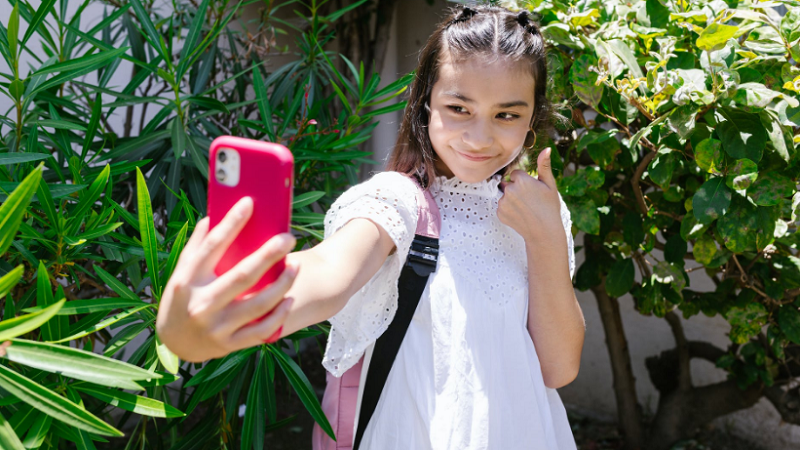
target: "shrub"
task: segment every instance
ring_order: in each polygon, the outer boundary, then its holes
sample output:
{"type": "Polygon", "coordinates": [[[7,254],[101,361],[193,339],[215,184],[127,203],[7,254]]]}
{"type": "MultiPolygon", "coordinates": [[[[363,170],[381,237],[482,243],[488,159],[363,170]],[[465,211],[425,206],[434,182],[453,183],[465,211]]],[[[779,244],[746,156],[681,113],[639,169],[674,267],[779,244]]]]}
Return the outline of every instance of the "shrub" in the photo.
{"type": "Polygon", "coordinates": [[[347,78],[332,63],[338,56],[323,47],[334,39],[331,25],[347,11],[360,6],[364,0],[323,16],[316,1],[297,11],[302,23],[284,21],[275,14],[292,3],[267,2],[259,12],[257,31],[246,33],[236,24],[246,3],[215,0],[172,2],[163,10],[137,0],[122,5],[110,0],[100,23],[89,26],[84,16],[88,1],[69,14],[69,1],[44,0],[37,9],[18,1],[0,31],[0,51],[9,67],[0,91],[12,101],[14,116],[0,116],[0,155],[3,196],[0,212],[0,293],[4,306],[0,332],[5,358],[0,361],[0,448],[59,447],[61,441],[72,441],[80,448],[95,448],[94,440],[114,447],[180,448],[263,447],[264,433],[292,420],[277,421],[275,384],[291,385],[314,418],[330,433],[330,428],[307,378],[286,351],[298,348],[300,339],[326,333],[324,324],[298,331],[280,342],[244,350],[205,364],[182,364],[159,340],[154,327],[159,300],[183,247],[199,216],[205,215],[208,145],[215,136],[229,134],[284,143],[293,151],[296,163],[293,225],[300,246],[321,238],[322,213],[344,187],[356,181],[356,168],[369,155],[356,147],[370,137],[379,114],[403,108],[404,103],[390,103],[408,84],[408,76],[378,90],[379,78],[350,63],[347,78]],[[274,38],[290,30],[296,34],[296,60],[272,69],[268,63],[277,46],[274,38]],[[202,405],[203,417],[189,427],[185,420],[202,405]],[[121,436],[124,427],[132,430],[126,443],[102,438],[121,436]],[[249,406],[243,419],[237,416],[243,399],[249,406]],[[109,417],[109,405],[126,412],[109,417]],[[21,64],[23,55],[31,61],[29,68],[21,64]],[[128,64],[132,75],[121,72],[128,64]],[[112,127],[120,119],[122,130],[112,127]]]}

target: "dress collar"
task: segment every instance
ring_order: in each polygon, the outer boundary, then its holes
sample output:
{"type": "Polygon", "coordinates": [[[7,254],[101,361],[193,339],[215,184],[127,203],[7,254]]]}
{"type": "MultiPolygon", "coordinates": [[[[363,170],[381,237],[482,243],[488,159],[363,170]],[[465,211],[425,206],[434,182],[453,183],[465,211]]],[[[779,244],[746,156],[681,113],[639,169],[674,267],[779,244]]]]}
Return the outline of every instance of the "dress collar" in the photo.
{"type": "Polygon", "coordinates": [[[455,176],[450,178],[443,176],[439,176],[435,177],[434,181],[431,185],[432,192],[436,194],[442,191],[467,194],[488,197],[493,197],[503,194],[498,187],[502,179],[501,175],[497,174],[485,180],[474,183],[469,183],[462,181],[455,176]]]}

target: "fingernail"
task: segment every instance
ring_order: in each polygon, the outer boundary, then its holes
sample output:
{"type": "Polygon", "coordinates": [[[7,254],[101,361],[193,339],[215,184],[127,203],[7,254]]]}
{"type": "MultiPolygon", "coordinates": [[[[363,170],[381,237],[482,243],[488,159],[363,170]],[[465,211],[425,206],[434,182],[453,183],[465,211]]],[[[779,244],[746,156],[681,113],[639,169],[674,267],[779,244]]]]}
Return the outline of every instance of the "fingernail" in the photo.
{"type": "Polygon", "coordinates": [[[282,325],[275,333],[268,338],[263,341],[267,343],[272,343],[276,342],[280,337],[283,329],[282,325]]]}
{"type": "Polygon", "coordinates": [[[298,272],[298,266],[294,264],[287,264],[285,269],[287,274],[287,276],[292,277],[292,278],[296,276],[298,272]]]}
{"type": "Polygon", "coordinates": [[[251,205],[252,201],[251,197],[248,196],[241,199],[237,209],[237,214],[239,218],[244,218],[246,214],[247,208],[251,205]]]}

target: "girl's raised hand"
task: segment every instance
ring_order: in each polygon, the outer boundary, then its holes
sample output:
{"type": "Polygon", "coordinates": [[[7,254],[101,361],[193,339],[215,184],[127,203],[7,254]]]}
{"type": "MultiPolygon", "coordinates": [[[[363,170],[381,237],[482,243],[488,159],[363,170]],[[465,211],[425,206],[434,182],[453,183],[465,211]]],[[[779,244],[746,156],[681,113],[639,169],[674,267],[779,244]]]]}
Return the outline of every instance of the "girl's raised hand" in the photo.
{"type": "Polygon", "coordinates": [[[274,237],[219,278],[214,273],[214,268],[251,216],[253,203],[249,197],[245,197],[236,204],[213,230],[209,231],[209,217],[200,220],[180,256],[174,272],[165,288],[159,307],[156,324],[156,330],[160,339],[172,352],[185,361],[199,362],[224,356],[234,351],[277,339],[293,300],[283,297],[294,281],[298,268],[288,264],[282,275],[272,284],[235,302],[237,296],[256,283],[264,273],[295,247],[295,239],[291,234],[285,233],[274,237]],[[246,326],[252,319],[270,314],[257,324],[246,326]]]}
{"type": "Polygon", "coordinates": [[[538,155],[538,180],[522,170],[514,170],[510,175],[510,181],[500,183],[504,193],[499,201],[497,214],[500,221],[521,234],[528,244],[534,242],[541,243],[554,238],[558,239],[565,238],[560,212],[561,205],[555,179],[552,173],[550,156],[551,148],[547,147],[538,155]]]}

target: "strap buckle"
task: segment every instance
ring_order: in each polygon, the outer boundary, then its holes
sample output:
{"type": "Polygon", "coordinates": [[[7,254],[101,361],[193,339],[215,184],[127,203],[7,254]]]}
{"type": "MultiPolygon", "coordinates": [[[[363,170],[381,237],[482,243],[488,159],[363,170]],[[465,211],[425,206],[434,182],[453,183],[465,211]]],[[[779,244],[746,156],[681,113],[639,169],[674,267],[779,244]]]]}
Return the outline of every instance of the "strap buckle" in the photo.
{"type": "Polygon", "coordinates": [[[416,234],[414,237],[407,258],[406,264],[410,266],[419,276],[427,276],[436,270],[439,252],[439,244],[438,239],[416,234]]]}

